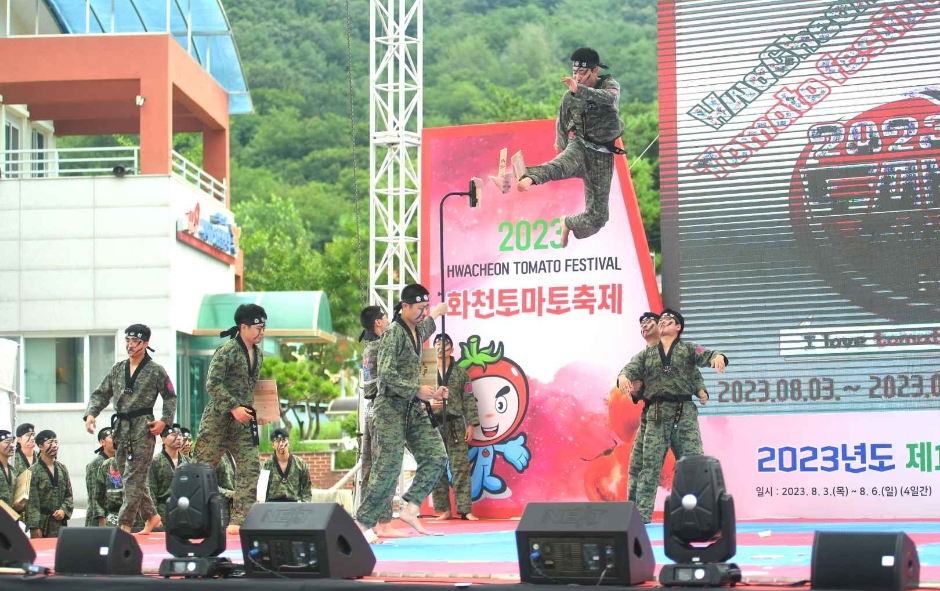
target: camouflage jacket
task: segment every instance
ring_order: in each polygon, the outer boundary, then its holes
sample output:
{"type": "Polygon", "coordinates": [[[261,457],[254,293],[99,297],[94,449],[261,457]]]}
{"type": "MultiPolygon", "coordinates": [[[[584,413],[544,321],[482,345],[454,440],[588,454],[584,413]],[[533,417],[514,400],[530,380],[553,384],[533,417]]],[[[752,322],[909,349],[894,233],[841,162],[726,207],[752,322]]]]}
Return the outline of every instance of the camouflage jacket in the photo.
{"type": "Polygon", "coordinates": [[[266,497],[267,502],[286,499],[301,502],[311,502],[311,485],[309,467],[303,459],[293,454],[289,454],[288,464],[286,471],[282,472],[275,454],[263,464],[263,469],[270,471],[266,497]]]}
{"type": "Polygon", "coordinates": [[[39,454],[38,450],[34,450],[31,464],[27,466],[26,455],[19,449],[17,449],[13,457],[12,462],[14,477],[18,476],[33,465],[35,465],[39,460],[39,454]]]}
{"type": "Polygon", "coordinates": [[[218,347],[209,365],[207,380],[207,390],[215,410],[223,415],[240,406],[253,406],[253,392],[260,375],[260,370],[263,360],[263,355],[260,348],[254,344],[255,363],[254,367],[249,367],[248,349],[239,336],[218,347]]]}
{"type": "Polygon", "coordinates": [[[416,343],[411,332],[400,319],[392,322],[382,335],[378,352],[379,395],[395,396],[409,400],[417,396],[420,388],[419,380],[422,344],[432,335],[436,328],[434,319],[430,315],[416,327],[418,338],[416,343]]]}
{"type": "Polygon", "coordinates": [[[579,84],[576,94],[568,91],[564,94],[556,123],[556,144],[563,149],[567,146],[569,134],[573,133],[582,139],[594,144],[604,145],[614,141],[622,135],[624,125],[619,115],[620,86],[610,75],[604,75],[599,77],[596,87],[589,87],[579,84]]]}
{"type": "Polygon", "coordinates": [[[26,505],[27,527],[30,530],[38,529],[42,531],[43,536],[54,536],[60,526],[66,526],[74,508],[73,490],[68,471],[64,464],[55,460],[53,473],[39,460],[29,469],[32,473],[31,480],[29,498],[26,505]],[[64,519],[60,522],[52,523],[51,515],[56,511],[61,509],[65,514],[64,519]]]}
{"type": "Polygon", "coordinates": [[[13,468],[11,464],[5,468],[0,464],[0,501],[5,502],[8,506],[12,507],[12,496],[15,489],[16,476],[13,472],[13,468]]]}
{"type": "Polygon", "coordinates": [[[370,400],[375,398],[378,392],[377,370],[378,366],[378,351],[380,343],[380,339],[376,338],[366,342],[363,351],[363,375],[362,377],[363,397],[370,400]]]}
{"type": "MultiPolygon", "coordinates": [[[[442,376],[438,368],[438,384],[446,383],[449,393],[446,404],[448,419],[457,418],[463,418],[466,425],[479,425],[479,419],[477,403],[473,393],[472,382],[467,371],[456,364],[452,356],[448,364],[447,376],[442,376]]],[[[440,416],[440,409],[435,409],[435,416],[440,416]]]]}
{"type": "MultiPolygon", "coordinates": [[[[215,469],[217,477],[217,481],[219,492],[222,497],[230,501],[234,498],[235,480],[235,470],[234,461],[227,450],[221,460],[215,469]]],[[[188,458],[186,461],[189,462],[188,458]]]]}
{"type": "Polygon", "coordinates": [[[97,451],[94,458],[90,463],[86,465],[85,474],[87,501],[87,507],[85,523],[85,527],[98,527],[98,518],[106,516],[102,507],[98,502],[98,498],[97,489],[99,485],[98,476],[98,472],[101,465],[108,459],[102,451],[97,451]]]}
{"type": "Polygon", "coordinates": [[[639,380],[643,381],[643,397],[655,402],[657,398],[669,396],[695,396],[703,384],[698,367],[708,367],[714,358],[723,354],[719,352],[708,350],[695,344],[676,339],[667,357],[661,342],[646,348],[633,357],[620,373],[632,381],[639,380]]]}
{"type": "Polygon", "coordinates": [[[170,457],[165,451],[162,451],[155,456],[151,465],[148,477],[148,481],[151,497],[155,504],[160,503],[165,504],[169,497],[176,468],[186,462],[181,453],[178,458],[178,464],[174,466],[170,457]]]}
{"type": "MultiPolygon", "coordinates": [[[[130,376],[130,359],[116,363],[91,396],[85,414],[97,417],[114,398],[113,406],[116,413],[128,413],[144,409],[154,409],[158,395],[163,397],[163,405],[160,420],[167,424],[172,424],[176,413],[177,397],[172,383],[165,369],[145,354],[134,376],[130,376]]],[[[145,424],[157,415],[152,413],[128,421],[122,420],[116,421],[113,436],[115,443],[136,440],[149,432],[145,424]]]]}
{"type": "Polygon", "coordinates": [[[123,503],[124,494],[122,476],[118,470],[115,458],[108,458],[99,465],[95,474],[96,488],[95,486],[96,502],[102,511],[102,515],[106,520],[106,526],[118,526],[117,517],[123,503]]]}

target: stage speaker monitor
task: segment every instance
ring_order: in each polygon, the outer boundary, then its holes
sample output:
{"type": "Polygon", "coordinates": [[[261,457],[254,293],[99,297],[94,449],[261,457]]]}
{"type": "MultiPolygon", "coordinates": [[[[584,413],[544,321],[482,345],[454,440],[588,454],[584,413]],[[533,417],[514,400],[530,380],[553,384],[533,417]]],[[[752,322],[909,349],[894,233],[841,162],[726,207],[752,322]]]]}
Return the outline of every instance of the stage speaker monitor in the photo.
{"type": "Polygon", "coordinates": [[[35,560],[36,554],[26,535],[20,528],[15,518],[10,515],[14,511],[7,505],[0,500],[0,567],[6,566],[15,567],[27,564],[32,564],[35,560]]]}
{"type": "Polygon", "coordinates": [[[811,584],[813,589],[899,591],[918,588],[919,584],[920,564],[916,546],[909,536],[901,532],[890,533],[874,532],[816,532],[812,551],[811,584]]]}
{"type": "Polygon", "coordinates": [[[55,553],[55,574],[138,575],[142,575],[142,552],[134,536],[118,528],[108,527],[85,528],[81,527],[65,527],[60,530],[55,553]]]}
{"type": "Polygon", "coordinates": [[[338,503],[259,503],[252,507],[239,531],[246,577],[272,577],[278,575],[286,577],[336,578],[357,578],[371,575],[376,561],[373,551],[351,516],[338,503]]]}
{"type": "Polygon", "coordinates": [[[528,503],[516,530],[516,539],[521,581],[529,583],[634,585],[653,580],[655,561],[648,534],[633,502],[578,502],[574,503],[528,503]]]}

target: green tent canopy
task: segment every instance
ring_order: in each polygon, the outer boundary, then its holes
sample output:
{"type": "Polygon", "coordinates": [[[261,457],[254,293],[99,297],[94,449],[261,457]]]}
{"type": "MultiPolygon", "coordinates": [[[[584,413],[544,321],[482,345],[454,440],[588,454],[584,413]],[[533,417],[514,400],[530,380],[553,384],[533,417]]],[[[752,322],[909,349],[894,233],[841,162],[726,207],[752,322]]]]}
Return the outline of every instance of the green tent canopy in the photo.
{"type": "Polygon", "coordinates": [[[211,336],[218,337],[219,333],[228,329],[234,324],[233,315],[239,305],[249,303],[261,305],[268,315],[265,337],[277,339],[284,342],[312,343],[335,342],[336,338],[332,331],[332,321],[330,307],[325,293],[318,291],[296,291],[294,292],[239,292],[227,294],[214,294],[204,296],[199,311],[196,329],[191,333],[195,336],[211,336]]]}

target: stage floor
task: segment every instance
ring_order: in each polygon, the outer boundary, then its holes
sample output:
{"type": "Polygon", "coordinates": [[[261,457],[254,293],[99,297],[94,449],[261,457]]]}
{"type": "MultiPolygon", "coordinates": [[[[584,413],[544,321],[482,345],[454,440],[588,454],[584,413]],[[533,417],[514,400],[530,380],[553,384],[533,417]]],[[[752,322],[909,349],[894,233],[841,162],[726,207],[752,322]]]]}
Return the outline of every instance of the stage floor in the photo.
{"type": "MultiPolygon", "coordinates": [[[[371,579],[402,582],[481,583],[516,583],[519,579],[514,533],[517,520],[452,521],[442,522],[424,520],[425,526],[445,536],[386,539],[384,543],[373,547],[377,560],[371,579]]],[[[744,581],[751,584],[792,583],[809,580],[812,542],[814,531],[866,531],[887,532],[902,531],[911,536],[917,546],[921,564],[921,586],[940,587],[940,521],[794,521],[741,521],[737,525],[737,555],[731,560],[741,566],[744,581]]],[[[164,534],[154,534],[145,537],[136,536],[144,554],[143,568],[146,573],[156,572],[162,559],[169,556],[166,552],[164,534]]],[[[663,553],[663,526],[655,523],[647,527],[656,557],[658,573],[661,564],[670,562],[663,553]]],[[[54,566],[55,540],[36,540],[37,564],[50,568],[54,566]]],[[[243,563],[238,537],[229,537],[225,556],[237,564],[243,563]]],[[[402,532],[408,527],[396,521],[402,532]]]]}

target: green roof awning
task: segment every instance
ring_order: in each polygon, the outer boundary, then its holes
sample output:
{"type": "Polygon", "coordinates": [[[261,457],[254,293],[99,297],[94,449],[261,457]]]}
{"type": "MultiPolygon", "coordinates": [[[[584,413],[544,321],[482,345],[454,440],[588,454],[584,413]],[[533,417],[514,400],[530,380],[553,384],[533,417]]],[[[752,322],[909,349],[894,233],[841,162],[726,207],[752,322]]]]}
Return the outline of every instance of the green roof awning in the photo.
{"type": "Polygon", "coordinates": [[[312,343],[335,342],[336,338],[332,331],[332,321],[330,307],[325,293],[318,291],[307,291],[303,292],[242,292],[206,295],[201,302],[196,328],[193,332],[194,336],[218,336],[219,332],[229,329],[234,324],[233,315],[239,305],[249,303],[258,304],[264,308],[268,316],[265,338],[275,338],[287,342],[301,342],[312,343]]]}

